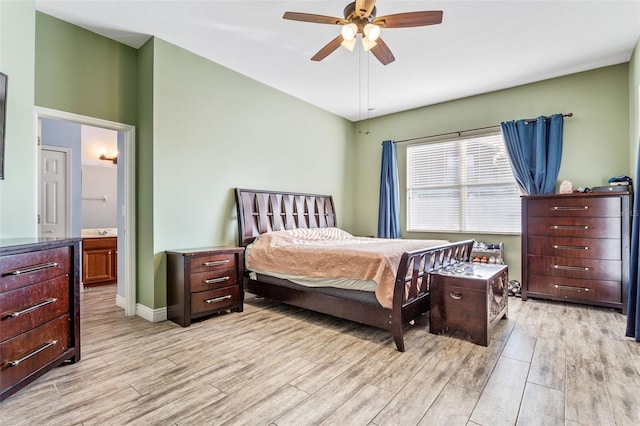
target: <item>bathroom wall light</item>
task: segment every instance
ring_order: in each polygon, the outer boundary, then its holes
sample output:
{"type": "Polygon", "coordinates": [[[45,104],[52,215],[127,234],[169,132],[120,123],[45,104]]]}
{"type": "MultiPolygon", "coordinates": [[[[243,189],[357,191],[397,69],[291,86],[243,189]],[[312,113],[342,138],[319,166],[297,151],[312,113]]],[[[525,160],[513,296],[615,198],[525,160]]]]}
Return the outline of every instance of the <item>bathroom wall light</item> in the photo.
{"type": "Polygon", "coordinates": [[[107,157],[105,153],[103,151],[99,157],[100,160],[109,161],[110,161],[114,164],[117,164],[117,152],[115,153],[113,157],[107,157]]]}

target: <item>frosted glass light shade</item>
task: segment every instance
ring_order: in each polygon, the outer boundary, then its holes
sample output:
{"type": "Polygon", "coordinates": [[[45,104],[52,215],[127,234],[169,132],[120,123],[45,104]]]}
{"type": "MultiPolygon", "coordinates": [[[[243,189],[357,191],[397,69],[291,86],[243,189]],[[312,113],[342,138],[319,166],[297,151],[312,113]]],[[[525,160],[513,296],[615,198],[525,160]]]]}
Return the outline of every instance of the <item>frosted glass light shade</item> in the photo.
{"type": "Polygon", "coordinates": [[[356,38],[352,38],[348,40],[346,39],[341,42],[341,45],[350,51],[353,51],[353,49],[356,43],[356,38]]]}
{"type": "Polygon", "coordinates": [[[355,23],[348,23],[350,24],[343,25],[341,30],[341,34],[344,40],[350,40],[354,39],[358,31],[357,26],[355,23]]]}
{"type": "Polygon", "coordinates": [[[362,37],[362,43],[364,51],[368,51],[377,45],[377,44],[375,41],[371,40],[366,37],[362,37]]]}
{"type": "Polygon", "coordinates": [[[366,24],[363,30],[364,34],[369,40],[373,41],[377,40],[380,36],[381,32],[381,30],[380,26],[373,24],[370,23],[366,24]]]}

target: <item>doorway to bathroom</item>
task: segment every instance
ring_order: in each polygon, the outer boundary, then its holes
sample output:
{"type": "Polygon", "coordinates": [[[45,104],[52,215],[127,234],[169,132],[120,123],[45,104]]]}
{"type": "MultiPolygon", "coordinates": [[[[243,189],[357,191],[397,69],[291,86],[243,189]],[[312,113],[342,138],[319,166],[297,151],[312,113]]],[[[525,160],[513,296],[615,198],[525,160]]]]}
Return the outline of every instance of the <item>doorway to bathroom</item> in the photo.
{"type": "Polygon", "coordinates": [[[88,238],[97,248],[90,253],[99,268],[88,276],[84,270],[82,279],[96,282],[117,281],[116,304],[124,309],[127,316],[136,315],[135,253],[135,127],[129,125],[38,107],[36,111],[39,160],[38,192],[39,224],[38,228],[40,236],[59,236],[58,232],[65,232],[64,236],[88,238]],[[114,247],[101,247],[106,244],[114,247]]]}

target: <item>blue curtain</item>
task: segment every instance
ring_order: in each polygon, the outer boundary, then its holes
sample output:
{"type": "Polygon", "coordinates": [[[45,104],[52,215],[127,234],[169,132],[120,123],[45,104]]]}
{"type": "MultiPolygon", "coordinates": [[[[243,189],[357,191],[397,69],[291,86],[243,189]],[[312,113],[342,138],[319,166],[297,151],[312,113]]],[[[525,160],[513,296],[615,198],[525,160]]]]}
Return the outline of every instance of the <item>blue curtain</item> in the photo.
{"type": "Polygon", "coordinates": [[[398,174],[395,142],[388,140],[383,142],[382,147],[382,161],[380,185],[379,213],[378,220],[378,229],[377,236],[380,238],[400,238],[399,203],[398,174]]]}
{"type": "Polygon", "coordinates": [[[512,121],[500,123],[515,179],[527,194],[553,194],[561,162],[562,150],[563,114],[554,114],[547,119],[539,116],[533,123],[527,120],[512,121]]]}
{"type": "MultiPolygon", "coordinates": [[[[633,207],[631,216],[632,220],[631,246],[629,284],[627,310],[627,319],[626,336],[635,338],[636,342],[640,342],[640,278],[638,272],[638,268],[640,261],[639,257],[640,235],[640,218],[638,214],[640,207],[640,201],[638,196],[634,195],[633,207]]],[[[640,176],[640,151],[639,149],[637,165],[636,178],[640,176]]]]}

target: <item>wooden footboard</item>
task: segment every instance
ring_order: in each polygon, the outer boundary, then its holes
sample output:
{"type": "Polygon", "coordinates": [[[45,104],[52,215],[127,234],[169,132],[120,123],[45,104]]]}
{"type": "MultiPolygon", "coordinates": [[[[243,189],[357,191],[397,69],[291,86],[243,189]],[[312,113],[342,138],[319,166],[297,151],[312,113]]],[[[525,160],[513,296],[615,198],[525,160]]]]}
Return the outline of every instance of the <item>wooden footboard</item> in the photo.
{"type": "Polygon", "coordinates": [[[474,240],[467,240],[436,247],[404,253],[401,259],[395,281],[393,305],[389,329],[392,333],[397,347],[400,352],[404,351],[403,329],[404,325],[430,309],[430,297],[431,272],[458,264],[462,262],[469,262],[474,240]]]}

